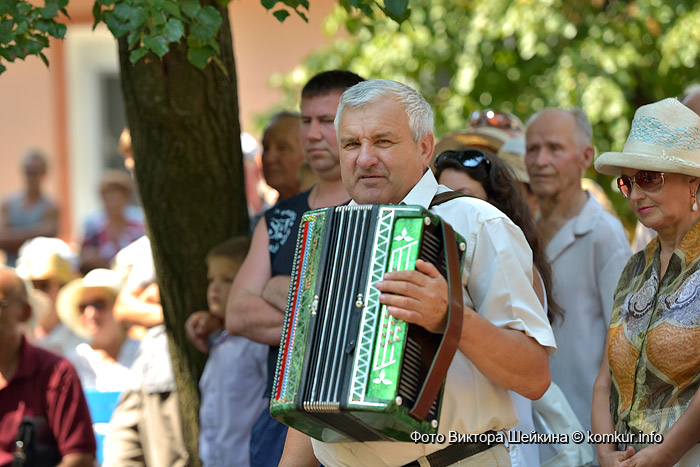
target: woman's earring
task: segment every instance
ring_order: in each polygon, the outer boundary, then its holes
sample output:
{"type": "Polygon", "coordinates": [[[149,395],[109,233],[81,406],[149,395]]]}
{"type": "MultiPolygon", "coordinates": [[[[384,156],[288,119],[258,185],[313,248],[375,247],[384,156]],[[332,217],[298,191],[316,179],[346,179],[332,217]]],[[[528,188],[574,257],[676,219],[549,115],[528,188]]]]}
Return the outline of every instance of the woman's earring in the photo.
{"type": "Polygon", "coordinates": [[[699,209],[697,200],[696,195],[693,195],[693,201],[692,208],[691,208],[693,212],[697,212],[698,210],[699,209]]]}

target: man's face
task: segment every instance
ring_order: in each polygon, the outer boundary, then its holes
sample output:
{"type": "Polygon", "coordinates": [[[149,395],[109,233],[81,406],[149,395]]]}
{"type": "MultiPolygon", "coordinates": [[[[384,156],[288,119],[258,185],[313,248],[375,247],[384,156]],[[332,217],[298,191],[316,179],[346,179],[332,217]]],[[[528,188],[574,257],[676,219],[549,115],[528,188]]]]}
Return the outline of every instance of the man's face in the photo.
{"type": "Polygon", "coordinates": [[[433,149],[433,136],[431,132],[417,142],[413,141],[406,113],[401,104],[390,98],[356,109],[346,108],[339,122],[338,132],[342,178],[345,186],[352,199],[359,204],[398,204],[423,176],[433,149]]]}
{"type": "Polygon", "coordinates": [[[298,123],[295,117],[279,118],[279,120],[265,131],[262,141],[263,150],[262,155],[262,164],[264,177],[267,184],[278,191],[286,193],[290,191],[296,192],[298,188],[297,172],[300,165],[303,160],[303,156],[299,142],[298,123]]]}
{"type": "Polygon", "coordinates": [[[301,116],[300,139],[305,158],[313,170],[322,178],[336,180],[340,177],[340,171],[338,165],[338,143],[334,126],[334,120],[342,91],[336,91],[317,96],[302,98],[301,105],[301,116]]]}
{"type": "Polygon", "coordinates": [[[592,154],[592,148],[577,139],[577,125],[573,116],[566,112],[555,110],[548,110],[544,112],[529,125],[526,132],[526,152],[525,161],[530,180],[530,185],[532,190],[538,198],[551,198],[565,192],[579,189],[582,173],[591,162],[592,154]]]}
{"type": "Polygon", "coordinates": [[[0,347],[4,343],[8,342],[8,337],[16,334],[19,330],[21,324],[29,319],[31,313],[26,296],[20,293],[19,283],[20,279],[16,276],[6,271],[0,271],[0,347]]]}

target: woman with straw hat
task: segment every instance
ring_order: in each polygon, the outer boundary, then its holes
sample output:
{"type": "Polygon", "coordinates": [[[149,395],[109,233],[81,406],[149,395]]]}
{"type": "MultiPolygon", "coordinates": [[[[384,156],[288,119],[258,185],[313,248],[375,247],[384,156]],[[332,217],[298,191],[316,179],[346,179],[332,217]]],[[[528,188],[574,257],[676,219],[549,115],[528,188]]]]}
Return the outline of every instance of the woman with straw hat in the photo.
{"type": "Polygon", "coordinates": [[[75,365],[84,388],[94,388],[99,391],[120,391],[129,387],[129,368],[133,362],[138,348],[138,342],[127,337],[128,327],[116,321],[112,311],[117,296],[121,288],[121,274],[107,269],[94,269],[83,278],[72,281],[62,288],[58,294],[57,311],[62,321],[76,334],[87,339],[88,343],[79,345],[66,356],[75,365]]]}
{"type": "Polygon", "coordinates": [[[635,114],[630,133],[622,152],[607,152],[596,158],[595,167],[601,173],[620,176],[616,183],[640,221],[659,235],[630,259],[622,273],[616,290],[609,332],[608,350],[594,387],[592,417],[592,426],[596,433],[616,433],[617,437],[597,446],[599,465],[700,465],[700,397],[697,393],[700,385],[700,228],[697,195],[700,182],[700,117],[675,99],[667,99],[639,108],[635,114]]]}

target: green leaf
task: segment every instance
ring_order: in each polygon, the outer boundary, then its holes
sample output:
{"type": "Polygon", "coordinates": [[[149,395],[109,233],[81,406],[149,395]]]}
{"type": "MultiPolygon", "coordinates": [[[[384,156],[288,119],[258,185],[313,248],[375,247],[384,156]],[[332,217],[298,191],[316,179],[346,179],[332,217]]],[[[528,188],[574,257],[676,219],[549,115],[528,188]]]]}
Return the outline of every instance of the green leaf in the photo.
{"type": "Polygon", "coordinates": [[[166,23],[167,19],[166,15],[162,11],[158,11],[153,9],[149,9],[152,24],[156,26],[162,26],[166,23]]]}
{"type": "Polygon", "coordinates": [[[53,18],[57,16],[58,14],[58,5],[55,3],[49,3],[47,2],[45,6],[39,10],[40,15],[44,18],[53,18]]]}
{"type": "Polygon", "coordinates": [[[201,8],[201,6],[198,0],[181,0],[179,3],[181,11],[190,17],[194,18],[197,14],[201,8]]]}
{"type": "Polygon", "coordinates": [[[209,5],[203,8],[197,15],[197,19],[202,25],[212,29],[214,31],[218,30],[221,24],[222,20],[220,13],[217,9],[209,5]]]}
{"type": "Polygon", "coordinates": [[[182,22],[177,19],[172,18],[168,20],[168,21],[163,30],[163,34],[166,39],[170,42],[177,42],[183,37],[184,33],[184,26],[182,22]]]}
{"type": "Polygon", "coordinates": [[[65,36],[67,30],[67,26],[65,24],[59,23],[52,23],[49,27],[49,34],[53,37],[59,39],[63,39],[65,36]]]}
{"type": "Polygon", "coordinates": [[[127,39],[127,41],[129,49],[133,49],[140,42],[143,30],[141,29],[136,29],[138,30],[133,30],[129,32],[127,39]]]}
{"type": "Polygon", "coordinates": [[[163,5],[163,9],[168,15],[177,19],[181,19],[182,15],[179,6],[174,2],[169,0],[165,0],[163,5]]]}
{"type": "Polygon", "coordinates": [[[134,8],[129,18],[129,20],[126,26],[129,30],[131,30],[143,27],[147,22],[148,15],[146,9],[140,6],[134,8]]]}
{"type": "Polygon", "coordinates": [[[148,49],[144,47],[140,47],[132,51],[129,56],[129,59],[132,64],[134,64],[140,60],[143,56],[145,56],[148,51],[148,49]]]}
{"type": "Polygon", "coordinates": [[[203,43],[208,42],[214,35],[214,31],[204,26],[197,24],[190,26],[190,34],[194,37],[199,41],[203,43]]]}
{"type": "Polygon", "coordinates": [[[123,36],[129,32],[130,28],[122,22],[117,19],[115,15],[110,14],[104,21],[107,26],[114,36],[115,38],[119,38],[123,36]]]}
{"type": "Polygon", "coordinates": [[[207,46],[201,46],[199,47],[189,47],[188,49],[187,56],[190,63],[196,67],[202,69],[208,64],[209,59],[215,56],[215,51],[211,47],[207,46]]]}
{"type": "Polygon", "coordinates": [[[26,16],[30,13],[32,9],[32,5],[29,4],[22,0],[20,0],[16,5],[16,10],[18,15],[22,16],[26,16]]]}
{"type": "Polygon", "coordinates": [[[42,53],[44,52],[40,52],[39,55],[42,60],[47,67],[49,66],[49,62],[47,57],[42,53]]]}
{"type": "Polygon", "coordinates": [[[408,0],[385,0],[385,6],[388,11],[394,16],[398,17],[402,17],[406,14],[408,7],[408,0]]]}
{"type": "Polygon", "coordinates": [[[273,11],[273,15],[281,22],[285,22],[283,21],[291,14],[286,10],[278,10],[274,12],[273,11]]]}
{"type": "Polygon", "coordinates": [[[133,13],[134,9],[129,3],[121,2],[115,6],[113,10],[113,14],[119,19],[123,21],[128,21],[133,13]]]}
{"type": "Polygon", "coordinates": [[[308,18],[305,14],[298,10],[295,10],[300,17],[301,17],[304,22],[308,23],[308,18]]]}
{"type": "Polygon", "coordinates": [[[143,38],[143,42],[146,47],[152,51],[161,58],[169,51],[169,45],[167,40],[162,36],[146,36],[143,38]]]}
{"type": "Polygon", "coordinates": [[[278,2],[280,0],[261,0],[261,2],[262,6],[266,8],[268,10],[272,9],[278,2]]]}
{"type": "Polygon", "coordinates": [[[6,72],[6,67],[0,63],[0,74],[2,74],[5,70],[6,72]]]}

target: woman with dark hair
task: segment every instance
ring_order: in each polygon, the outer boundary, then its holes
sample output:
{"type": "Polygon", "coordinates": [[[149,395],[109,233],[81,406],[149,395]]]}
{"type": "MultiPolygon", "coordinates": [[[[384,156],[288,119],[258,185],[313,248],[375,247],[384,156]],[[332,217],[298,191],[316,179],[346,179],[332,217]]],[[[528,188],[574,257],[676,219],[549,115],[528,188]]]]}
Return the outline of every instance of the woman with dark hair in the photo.
{"type": "Polygon", "coordinates": [[[541,281],[535,281],[534,287],[547,313],[550,323],[563,318],[563,312],[553,299],[551,293],[551,267],[546,258],[533,217],[525,200],[521,194],[519,186],[510,168],[501,160],[476,149],[467,149],[458,151],[444,151],[437,156],[434,163],[436,180],[440,183],[452,189],[491,203],[510,218],[523,232],[533,252],[533,263],[541,281]]]}
{"type": "MultiPolygon", "coordinates": [[[[564,317],[564,312],[553,299],[551,293],[551,268],[546,256],[531,212],[521,187],[511,169],[503,160],[476,149],[466,149],[459,150],[449,150],[440,153],[434,160],[435,176],[439,183],[455,190],[491,203],[510,218],[523,232],[533,252],[533,286],[551,323],[564,317]]],[[[548,420],[553,425],[546,428],[561,432],[568,432],[581,427],[560,389],[554,383],[540,400],[533,402],[515,393],[509,391],[520,420],[513,430],[529,433],[535,429],[533,412],[539,413],[539,420],[548,420]],[[553,422],[564,418],[567,422],[554,427],[553,422]]],[[[560,451],[542,450],[535,445],[512,445],[510,454],[513,465],[536,466],[541,464],[540,454],[546,458],[541,461],[548,461],[553,455],[561,461],[553,465],[584,465],[588,459],[592,462],[592,453],[582,450],[580,445],[559,445],[560,451]]]]}

